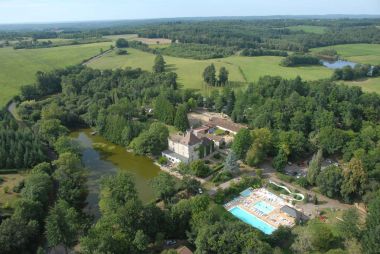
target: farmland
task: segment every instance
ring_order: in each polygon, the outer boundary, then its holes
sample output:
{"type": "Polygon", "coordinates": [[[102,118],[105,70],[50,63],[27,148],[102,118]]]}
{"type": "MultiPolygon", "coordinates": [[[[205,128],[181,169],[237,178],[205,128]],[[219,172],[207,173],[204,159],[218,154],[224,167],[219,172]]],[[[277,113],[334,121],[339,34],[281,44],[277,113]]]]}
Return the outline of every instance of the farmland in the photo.
{"type": "Polygon", "coordinates": [[[315,52],[320,51],[327,48],[331,48],[336,50],[340,56],[343,59],[358,63],[367,64],[371,64],[376,65],[380,64],[380,44],[348,44],[344,45],[338,45],[329,47],[315,48],[310,51],[315,52]]]}
{"type": "Polygon", "coordinates": [[[375,92],[380,94],[380,77],[376,77],[378,78],[370,78],[366,80],[360,81],[349,81],[343,82],[346,84],[352,86],[359,86],[364,90],[362,91],[371,92],[375,92]]]}
{"type": "MultiPolygon", "coordinates": [[[[213,62],[217,69],[224,65],[229,71],[231,81],[246,82],[252,82],[258,80],[259,77],[265,75],[278,75],[287,78],[293,78],[299,75],[306,80],[313,80],[330,77],[332,72],[328,69],[320,66],[288,68],[280,66],[281,57],[268,56],[258,57],[247,57],[233,56],[225,58],[206,60],[196,60],[164,56],[166,62],[169,69],[176,72],[179,78],[179,82],[183,87],[188,88],[203,90],[202,73],[205,67],[213,62]]],[[[155,55],[134,49],[128,49],[128,55],[120,56],[113,54],[106,55],[91,62],[90,67],[102,69],[112,69],[129,67],[140,68],[151,71],[155,55]]]]}
{"type": "Polygon", "coordinates": [[[16,50],[8,47],[4,48],[0,48],[0,85],[1,89],[0,98],[0,106],[2,106],[15,95],[19,94],[19,88],[23,85],[33,82],[36,71],[46,71],[71,65],[80,63],[85,59],[87,59],[99,53],[101,48],[106,49],[112,44],[108,42],[99,43],[61,47],[37,49],[16,50]]]}

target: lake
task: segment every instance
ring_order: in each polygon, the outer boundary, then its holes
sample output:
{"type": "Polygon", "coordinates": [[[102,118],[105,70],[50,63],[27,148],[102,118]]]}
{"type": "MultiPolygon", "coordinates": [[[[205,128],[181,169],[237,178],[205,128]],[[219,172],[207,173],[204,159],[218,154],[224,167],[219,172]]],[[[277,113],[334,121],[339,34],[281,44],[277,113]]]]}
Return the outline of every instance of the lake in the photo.
{"type": "Polygon", "coordinates": [[[358,63],[343,60],[329,61],[325,60],[321,60],[322,64],[326,67],[330,69],[334,69],[343,68],[345,66],[349,66],[353,67],[358,63]]]}
{"type": "Polygon", "coordinates": [[[88,182],[89,194],[87,198],[87,205],[86,210],[97,218],[99,215],[99,209],[98,205],[99,199],[100,181],[101,177],[116,174],[119,170],[131,173],[135,179],[136,188],[142,201],[146,203],[150,201],[154,200],[154,195],[151,187],[150,182],[160,172],[160,168],[149,158],[144,156],[137,156],[126,151],[124,147],[114,144],[108,141],[100,135],[91,135],[92,129],[81,129],[72,132],[70,136],[77,140],[82,147],[82,160],[85,166],[89,171],[88,182]]]}

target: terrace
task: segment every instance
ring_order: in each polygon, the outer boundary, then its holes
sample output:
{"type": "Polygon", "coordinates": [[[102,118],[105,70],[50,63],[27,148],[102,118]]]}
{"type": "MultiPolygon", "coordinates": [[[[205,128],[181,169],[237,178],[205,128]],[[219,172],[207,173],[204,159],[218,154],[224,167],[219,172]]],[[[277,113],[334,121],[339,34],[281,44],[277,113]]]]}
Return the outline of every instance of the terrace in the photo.
{"type": "Polygon", "coordinates": [[[249,188],[239,194],[241,195],[223,206],[235,216],[254,227],[269,235],[280,226],[294,227],[300,217],[300,213],[282,198],[270,192],[264,188],[255,189],[249,188]]]}

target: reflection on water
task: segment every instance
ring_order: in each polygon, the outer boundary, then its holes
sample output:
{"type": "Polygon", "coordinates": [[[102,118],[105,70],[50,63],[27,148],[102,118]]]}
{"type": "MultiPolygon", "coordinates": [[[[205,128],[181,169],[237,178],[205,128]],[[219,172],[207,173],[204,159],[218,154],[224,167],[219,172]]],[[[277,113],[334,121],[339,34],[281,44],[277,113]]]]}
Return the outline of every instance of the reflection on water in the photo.
{"type": "Polygon", "coordinates": [[[137,156],[127,152],[125,148],[114,144],[106,140],[102,137],[98,135],[94,136],[91,135],[91,129],[81,129],[71,133],[71,136],[77,140],[83,148],[83,153],[82,160],[85,166],[89,171],[88,184],[89,190],[89,194],[87,198],[88,205],[87,210],[97,218],[99,215],[99,209],[98,204],[99,198],[100,180],[102,176],[116,174],[118,170],[126,171],[130,173],[134,176],[137,190],[143,202],[148,202],[154,199],[154,197],[150,182],[160,171],[159,167],[154,164],[152,160],[144,156],[137,156]]]}
{"type": "Polygon", "coordinates": [[[321,61],[324,66],[328,68],[333,69],[343,68],[345,66],[349,66],[354,67],[357,63],[352,62],[343,60],[329,61],[323,60],[321,61]]]}

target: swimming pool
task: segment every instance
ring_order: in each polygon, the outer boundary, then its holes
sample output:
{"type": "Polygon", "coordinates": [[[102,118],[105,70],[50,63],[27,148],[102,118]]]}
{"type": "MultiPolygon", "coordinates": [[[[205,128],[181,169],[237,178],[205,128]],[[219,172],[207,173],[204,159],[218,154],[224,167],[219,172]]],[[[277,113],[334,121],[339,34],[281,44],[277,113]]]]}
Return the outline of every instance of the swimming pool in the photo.
{"type": "Polygon", "coordinates": [[[253,189],[249,188],[245,190],[240,193],[240,195],[244,197],[248,197],[252,192],[252,190],[253,189]]]}
{"type": "Polygon", "coordinates": [[[273,207],[265,202],[263,201],[261,201],[257,203],[254,206],[254,208],[258,209],[260,211],[265,214],[269,214],[270,212],[274,210],[274,207],[273,207]]]}
{"type": "Polygon", "coordinates": [[[244,210],[237,206],[229,210],[230,213],[244,222],[258,229],[264,233],[269,235],[273,233],[276,229],[270,225],[253,215],[244,210]]]}

